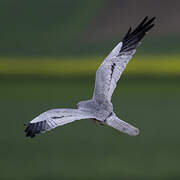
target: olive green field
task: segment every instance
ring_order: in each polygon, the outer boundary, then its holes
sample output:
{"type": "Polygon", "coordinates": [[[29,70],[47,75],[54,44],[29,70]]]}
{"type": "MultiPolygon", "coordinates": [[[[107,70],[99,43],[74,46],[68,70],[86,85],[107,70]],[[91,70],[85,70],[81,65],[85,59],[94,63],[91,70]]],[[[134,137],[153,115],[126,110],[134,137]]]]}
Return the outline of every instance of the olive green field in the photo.
{"type": "MultiPolygon", "coordinates": [[[[136,137],[131,137],[123,134],[109,127],[99,125],[90,120],[83,120],[72,123],[43,134],[31,139],[25,137],[24,128],[24,124],[31,120],[40,113],[52,108],[75,108],[78,101],[87,99],[91,97],[93,92],[95,75],[84,74],[77,76],[62,76],[58,75],[54,76],[37,75],[1,75],[0,82],[0,87],[1,125],[0,130],[2,135],[0,136],[1,146],[0,179],[24,179],[28,180],[33,179],[83,179],[89,179],[93,180],[106,179],[172,179],[178,179],[180,176],[179,168],[180,164],[179,158],[180,146],[179,138],[180,134],[179,129],[180,124],[179,117],[180,97],[179,90],[180,92],[179,76],[144,76],[128,73],[129,68],[127,68],[127,72],[121,77],[112,99],[115,111],[119,117],[136,126],[140,129],[140,135],[136,137]]],[[[63,69],[64,64],[62,62],[62,67],[58,64],[63,69]]]]}

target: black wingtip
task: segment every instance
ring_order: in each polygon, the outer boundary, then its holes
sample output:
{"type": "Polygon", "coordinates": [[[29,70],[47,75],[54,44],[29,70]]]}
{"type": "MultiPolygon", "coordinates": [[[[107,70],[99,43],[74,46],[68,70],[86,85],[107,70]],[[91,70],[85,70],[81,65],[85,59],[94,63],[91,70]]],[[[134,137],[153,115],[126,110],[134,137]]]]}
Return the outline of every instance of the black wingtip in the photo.
{"type": "Polygon", "coordinates": [[[27,137],[34,137],[35,135],[34,130],[33,130],[35,126],[35,123],[28,123],[25,130],[26,136],[27,137]]]}
{"type": "Polygon", "coordinates": [[[151,18],[152,20],[153,21],[157,18],[155,16],[151,18]]]}
{"type": "Polygon", "coordinates": [[[26,133],[26,137],[30,137],[33,138],[38,134],[39,134],[44,131],[45,131],[45,128],[44,127],[46,123],[45,121],[40,121],[42,122],[30,123],[26,124],[26,128],[24,132],[26,133]]]}
{"type": "Polygon", "coordinates": [[[154,24],[151,23],[157,18],[155,17],[153,17],[149,19],[149,18],[147,15],[136,28],[132,31],[132,29],[130,28],[122,40],[122,46],[120,52],[120,53],[124,52],[128,52],[133,50],[134,48],[135,50],[138,45],[139,45],[141,40],[149,30],[153,27],[154,27],[154,24]]]}
{"type": "Polygon", "coordinates": [[[124,37],[123,39],[124,39],[128,37],[132,30],[131,26],[128,31],[124,37]]]}

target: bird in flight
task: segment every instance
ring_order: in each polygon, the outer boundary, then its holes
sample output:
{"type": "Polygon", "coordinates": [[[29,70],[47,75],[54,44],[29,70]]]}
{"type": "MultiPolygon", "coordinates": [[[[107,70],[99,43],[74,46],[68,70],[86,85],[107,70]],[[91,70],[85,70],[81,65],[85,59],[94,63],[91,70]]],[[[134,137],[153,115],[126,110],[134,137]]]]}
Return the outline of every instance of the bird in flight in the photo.
{"type": "Polygon", "coordinates": [[[32,138],[41,133],[51,130],[55,128],[77,120],[86,119],[91,119],[103,124],[107,125],[129,135],[134,136],[139,135],[139,130],[135,127],[117,117],[113,110],[113,106],[111,102],[111,98],[116,86],[119,79],[126,66],[136,51],[136,47],[140,45],[142,39],[149,30],[154,26],[153,22],[155,19],[155,17],[151,18],[145,17],[139,25],[133,30],[130,28],[122,40],[110,53],[105,59],[96,72],[96,76],[94,92],[92,99],[84,101],[80,101],[77,105],[77,109],[55,109],[49,110],[41,114],[28,123],[25,130],[26,136],[32,138]]]}

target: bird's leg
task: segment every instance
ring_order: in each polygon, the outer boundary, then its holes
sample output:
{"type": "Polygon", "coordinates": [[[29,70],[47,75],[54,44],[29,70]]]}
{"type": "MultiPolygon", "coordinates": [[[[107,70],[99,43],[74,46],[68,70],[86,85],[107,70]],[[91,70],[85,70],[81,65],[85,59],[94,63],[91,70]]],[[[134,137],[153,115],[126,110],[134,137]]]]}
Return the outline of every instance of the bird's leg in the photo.
{"type": "Polygon", "coordinates": [[[100,125],[104,125],[104,123],[103,122],[96,119],[93,119],[95,123],[99,124],[100,125]]]}

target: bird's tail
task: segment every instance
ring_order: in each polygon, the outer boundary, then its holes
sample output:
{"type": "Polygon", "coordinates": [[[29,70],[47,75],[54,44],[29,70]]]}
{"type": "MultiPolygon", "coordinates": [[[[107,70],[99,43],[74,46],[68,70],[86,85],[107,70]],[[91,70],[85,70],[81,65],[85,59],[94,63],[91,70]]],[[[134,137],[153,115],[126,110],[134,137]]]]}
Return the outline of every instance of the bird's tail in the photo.
{"type": "Polygon", "coordinates": [[[135,127],[120,119],[114,114],[116,113],[112,113],[111,116],[110,116],[106,119],[105,124],[114,128],[117,129],[117,130],[127,134],[131,136],[135,136],[139,134],[139,129],[135,127]]]}

